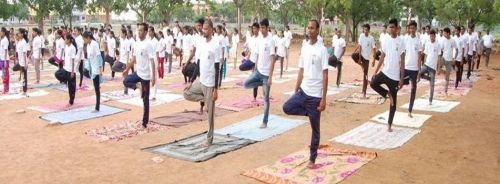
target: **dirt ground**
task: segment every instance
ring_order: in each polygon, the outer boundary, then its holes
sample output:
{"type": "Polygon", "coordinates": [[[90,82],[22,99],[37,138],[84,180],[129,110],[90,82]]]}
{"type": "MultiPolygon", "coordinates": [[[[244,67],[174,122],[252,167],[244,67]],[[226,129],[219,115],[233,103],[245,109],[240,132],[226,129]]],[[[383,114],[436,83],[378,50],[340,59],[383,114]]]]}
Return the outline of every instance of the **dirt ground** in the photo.
{"type": "MultiPolygon", "coordinates": [[[[184,127],[151,133],[115,142],[100,142],[95,138],[83,134],[88,130],[116,124],[124,121],[141,119],[142,108],[127,105],[114,101],[104,103],[132,110],[114,115],[61,126],[47,126],[47,122],[37,117],[43,114],[26,107],[69,99],[66,93],[51,89],[48,96],[34,97],[11,101],[0,101],[0,169],[0,183],[259,183],[255,180],[242,176],[240,172],[272,163],[284,156],[302,149],[306,149],[310,140],[311,129],[307,124],[291,130],[278,136],[211,159],[200,163],[194,163],[159,155],[165,161],[161,163],[154,163],[151,158],[159,156],[140,149],[199,134],[207,129],[207,122],[196,123],[184,127]],[[24,114],[15,113],[20,109],[26,109],[24,114]]],[[[434,115],[422,126],[422,132],[400,148],[387,151],[377,151],[379,156],[342,182],[345,183],[500,183],[500,95],[500,71],[491,69],[500,66],[500,55],[493,55],[490,64],[490,70],[481,65],[481,77],[468,95],[460,99],[461,104],[449,113],[424,113],[434,115]],[[494,76],[494,80],[487,80],[486,75],[494,76]]],[[[321,144],[332,144],[328,140],[354,128],[369,120],[372,116],[388,110],[388,101],[382,105],[362,105],[334,102],[339,98],[361,89],[357,88],[327,98],[331,104],[322,115],[321,130],[321,144]]],[[[187,109],[197,109],[199,104],[185,101],[151,107],[150,118],[167,115],[187,109]]],[[[283,92],[292,91],[295,80],[282,84],[274,84],[271,90],[271,96],[281,100],[271,106],[271,113],[284,116],[282,105],[288,97],[283,92]]],[[[216,128],[220,128],[262,113],[262,108],[257,108],[216,118],[216,128]]],[[[343,82],[348,82],[362,78],[361,68],[346,55],[344,62],[343,82]]],[[[251,96],[251,90],[239,89],[230,89],[219,91],[219,101],[225,101],[244,96],[251,96]]],[[[176,81],[181,81],[181,75],[171,75],[161,81],[160,89],[168,89],[167,84],[176,81]]],[[[290,66],[296,67],[299,45],[295,44],[292,48],[290,66]]],[[[121,86],[106,83],[101,91],[118,90],[121,86]]],[[[329,70],[329,84],[334,85],[336,78],[336,70],[329,70]]],[[[364,150],[369,149],[333,143],[334,147],[364,150]]],[[[398,106],[408,102],[409,95],[399,96],[398,106]]],[[[77,97],[94,95],[93,91],[77,92],[77,97]]],[[[53,79],[52,72],[45,72],[44,80],[53,79]]],[[[422,96],[427,88],[419,88],[417,96],[422,96]]],[[[231,70],[229,77],[241,73],[235,70],[231,70]]],[[[17,82],[17,75],[10,79],[17,82]]],[[[375,69],[370,68],[370,77],[375,69]]],[[[354,49],[348,48],[347,55],[354,49]]],[[[109,65],[106,65],[107,72],[109,76],[109,65]]],[[[119,85],[120,76],[115,82],[119,85]]]]}

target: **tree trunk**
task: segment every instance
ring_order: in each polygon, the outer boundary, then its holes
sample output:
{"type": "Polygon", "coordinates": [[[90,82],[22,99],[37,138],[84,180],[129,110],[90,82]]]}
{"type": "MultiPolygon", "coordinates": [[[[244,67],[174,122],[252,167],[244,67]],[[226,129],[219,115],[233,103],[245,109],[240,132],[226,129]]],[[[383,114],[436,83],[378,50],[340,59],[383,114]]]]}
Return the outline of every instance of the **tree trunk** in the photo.
{"type": "Polygon", "coordinates": [[[241,22],[242,24],[241,19],[241,6],[238,6],[237,9],[237,27],[239,34],[240,36],[241,34],[241,30],[242,32],[241,27],[241,22]]]}
{"type": "Polygon", "coordinates": [[[105,17],[106,21],[105,19],[106,24],[110,24],[111,22],[111,10],[112,12],[111,8],[107,8],[105,9],[105,13],[106,19],[105,17]]]}

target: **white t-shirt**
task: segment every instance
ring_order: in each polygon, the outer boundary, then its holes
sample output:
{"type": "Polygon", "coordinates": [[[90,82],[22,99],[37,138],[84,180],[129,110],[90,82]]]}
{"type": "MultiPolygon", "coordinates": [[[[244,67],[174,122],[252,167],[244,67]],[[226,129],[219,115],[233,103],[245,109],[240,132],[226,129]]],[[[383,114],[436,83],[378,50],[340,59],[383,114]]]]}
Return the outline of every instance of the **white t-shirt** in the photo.
{"type": "Polygon", "coordinates": [[[116,48],[116,43],[115,38],[110,38],[112,37],[108,38],[107,42],[108,54],[109,56],[114,58],[116,54],[115,50],[116,48]]]}
{"type": "Polygon", "coordinates": [[[169,27],[167,26],[162,28],[162,32],[164,35],[168,35],[167,34],[169,27]]]}
{"type": "Polygon", "coordinates": [[[393,38],[389,36],[382,42],[385,45],[382,45],[382,51],[385,55],[384,61],[384,65],[382,69],[382,72],[388,77],[393,80],[398,81],[400,80],[400,67],[401,55],[404,52],[405,48],[404,44],[404,40],[400,37],[393,38]]]}
{"type": "Polygon", "coordinates": [[[0,41],[0,60],[7,60],[9,58],[8,51],[9,42],[7,38],[7,36],[4,36],[0,41]],[[5,56],[7,53],[7,58],[5,58],[5,56]]]}
{"type": "Polygon", "coordinates": [[[100,50],[98,42],[94,40],[92,40],[90,44],[86,47],[87,51],[87,62],[89,62],[91,69],[92,73],[94,74],[98,74],[100,69],[99,66],[103,65],[101,64],[103,63],[98,63],[98,57],[102,57],[100,55],[100,50]]]}
{"type": "Polygon", "coordinates": [[[182,49],[183,45],[182,44],[184,43],[182,43],[184,35],[182,32],[178,32],[177,37],[174,38],[177,40],[176,46],[177,48],[182,49]]]}
{"type": "Polygon", "coordinates": [[[424,50],[424,54],[426,54],[426,56],[425,65],[435,70],[436,70],[439,56],[441,51],[441,46],[436,40],[433,44],[432,41],[427,42],[425,45],[424,50]]]}
{"type": "Polygon", "coordinates": [[[276,46],[277,50],[276,55],[282,57],[284,57],[286,54],[286,45],[287,39],[283,37],[284,38],[278,38],[278,40],[276,42],[276,46]]]}
{"type": "Polygon", "coordinates": [[[160,58],[164,58],[165,56],[166,43],[166,39],[165,38],[161,38],[158,43],[158,46],[156,50],[158,53],[160,58]]]}
{"type": "MultiPolygon", "coordinates": [[[[196,48],[195,56],[194,57],[195,61],[197,61],[199,59],[201,51],[199,51],[203,48],[201,46],[202,42],[204,42],[207,40],[202,36],[204,35],[198,34],[194,34],[193,37],[193,47],[196,48]]],[[[211,38],[214,39],[214,37],[211,38]]]]}
{"type": "Polygon", "coordinates": [[[231,38],[231,42],[233,47],[236,48],[239,42],[240,41],[239,36],[238,34],[233,34],[231,38]]]}
{"type": "MultiPolygon", "coordinates": [[[[193,47],[193,39],[192,35],[188,34],[187,34],[182,37],[182,48],[183,52],[187,52],[191,51],[191,50],[193,47]]],[[[188,57],[190,56],[185,56],[188,57]]]]}
{"type": "Polygon", "coordinates": [[[146,80],[150,80],[151,78],[151,71],[152,73],[150,60],[152,60],[156,57],[155,54],[153,47],[150,41],[144,40],[137,40],[134,45],[134,50],[133,54],[136,58],[136,63],[137,69],[136,67],[137,74],[141,79],[146,80]]]}
{"type": "Polygon", "coordinates": [[[334,34],[332,38],[332,45],[333,47],[338,39],[338,35],[334,34]]]}
{"type": "Polygon", "coordinates": [[[418,71],[418,60],[419,52],[422,51],[421,42],[420,44],[420,39],[416,36],[412,38],[410,35],[406,35],[408,36],[404,37],[405,41],[404,40],[405,47],[405,51],[404,49],[405,55],[405,69],[413,71],[418,71]]]}
{"type": "Polygon", "coordinates": [[[461,62],[464,56],[464,49],[466,49],[466,44],[464,38],[463,40],[463,36],[459,36],[461,37],[455,37],[455,42],[457,47],[457,51],[454,52],[457,52],[457,58],[456,56],[455,60],[461,62]]]}
{"type": "Polygon", "coordinates": [[[390,35],[387,33],[381,33],[379,37],[379,41],[382,48],[384,45],[384,41],[389,38],[390,38],[390,35]]]}
{"type": "Polygon", "coordinates": [[[128,39],[120,38],[119,54],[120,54],[119,58],[119,62],[124,63],[122,64],[127,64],[129,59],[129,55],[131,50],[130,47],[130,43],[128,39]]]}
{"type": "Polygon", "coordinates": [[[472,34],[472,35],[468,33],[465,35],[467,35],[468,41],[468,55],[473,55],[474,51],[476,51],[476,45],[478,41],[476,36],[475,38],[474,34],[472,34]]]}
{"type": "Polygon", "coordinates": [[[422,45],[422,48],[424,48],[425,43],[429,41],[430,37],[430,35],[426,33],[425,33],[421,35],[420,38],[421,40],[420,41],[422,45]]]}
{"type": "Polygon", "coordinates": [[[441,47],[443,54],[443,56],[442,56],[445,61],[452,61],[453,59],[453,52],[457,47],[455,41],[450,38],[450,39],[445,38],[447,37],[443,37],[441,41],[441,47]]]}
{"type": "Polygon", "coordinates": [[[174,43],[174,39],[172,35],[167,35],[165,43],[166,45],[166,51],[167,53],[172,54],[172,46],[174,43]]]}
{"type": "Polygon", "coordinates": [[[55,41],[55,37],[54,33],[52,33],[48,35],[47,38],[48,42],[48,46],[49,46],[51,50],[53,46],[55,41]]]}
{"type": "Polygon", "coordinates": [[[64,50],[64,64],[63,68],[68,72],[76,72],[77,70],[77,65],[76,61],[73,60],[77,58],[77,51],[74,45],[70,43],[69,47],[67,44],[64,50]]]}
{"type": "Polygon", "coordinates": [[[286,38],[286,43],[285,41],[286,47],[287,48],[289,48],[291,41],[293,38],[292,32],[288,30],[289,31],[284,31],[284,38],[286,38]]]}
{"type": "Polygon", "coordinates": [[[199,57],[200,63],[199,61],[200,69],[200,81],[204,86],[209,87],[214,87],[215,85],[215,63],[219,63],[222,58],[221,54],[220,56],[221,51],[220,53],[221,48],[220,41],[212,37],[211,41],[201,40],[199,42],[199,48],[201,48],[196,50],[200,52],[199,57]]]}
{"type": "Polygon", "coordinates": [[[178,39],[179,29],[177,26],[175,26],[172,31],[173,31],[173,35],[175,39],[178,39]]]}
{"type": "Polygon", "coordinates": [[[60,38],[56,40],[56,57],[61,60],[64,58],[62,58],[63,56],[63,50],[65,46],[65,43],[63,38],[60,38]]]}
{"type": "Polygon", "coordinates": [[[257,52],[257,41],[259,37],[255,36],[252,36],[247,39],[246,47],[247,46],[249,48],[250,52],[251,52],[249,57],[250,61],[255,63],[257,59],[258,55],[257,52]]]}
{"type": "Polygon", "coordinates": [[[273,39],[271,35],[267,35],[267,37],[259,37],[257,41],[257,52],[258,56],[257,69],[262,75],[269,76],[270,74],[270,69],[272,62],[272,58],[274,54],[275,56],[275,44],[273,39]]]}
{"type": "Polygon", "coordinates": [[[75,39],[75,41],[77,45],[77,56],[78,58],[82,58],[84,57],[83,54],[84,41],[82,36],[80,35],[81,36],[77,36],[75,39]]]}
{"type": "Polygon", "coordinates": [[[494,37],[490,34],[488,35],[484,35],[482,38],[484,46],[484,47],[488,48],[492,48],[494,40],[494,37]]]}
{"type": "Polygon", "coordinates": [[[336,42],[334,44],[334,55],[338,58],[336,59],[340,62],[342,62],[342,53],[344,50],[346,46],[346,43],[344,39],[342,38],[338,38],[336,42]]]}
{"type": "Polygon", "coordinates": [[[313,97],[322,98],[323,88],[323,71],[328,69],[328,60],[329,56],[326,48],[323,43],[317,42],[313,45],[308,43],[303,45],[301,50],[301,54],[299,58],[299,68],[303,68],[304,71],[303,76],[303,80],[300,86],[304,93],[308,95],[313,97]]]}
{"type": "MultiPolygon", "coordinates": [[[[478,43],[479,45],[480,40],[478,32],[473,32],[472,35],[474,38],[476,46],[478,43]]],[[[473,47],[473,51],[476,51],[477,47],[475,47],[477,46],[473,47]]]]}
{"type": "Polygon", "coordinates": [[[20,65],[20,66],[24,67],[27,66],[27,53],[29,46],[29,44],[23,39],[22,39],[16,43],[16,51],[18,55],[18,61],[20,65]]]}
{"type": "Polygon", "coordinates": [[[159,42],[157,38],[153,38],[148,41],[151,43],[151,44],[153,51],[155,62],[157,58],[156,52],[157,54],[158,50],[157,49],[159,45],[159,42]]]}
{"type": "Polygon", "coordinates": [[[375,42],[373,37],[371,35],[365,36],[365,34],[362,34],[359,36],[358,43],[361,47],[361,55],[364,59],[369,60],[369,56],[371,53],[372,49],[376,48],[375,42]]]}
{"type": "Polygon", "coordinates": [[[40,59],[41,55],[41,50],[43,47],[43,42],[41,37],[40,36],[36,36],[38,37],[33,38],[32,43],[33,50],[32,51],[32,55],[34,59],[40,59]]]}

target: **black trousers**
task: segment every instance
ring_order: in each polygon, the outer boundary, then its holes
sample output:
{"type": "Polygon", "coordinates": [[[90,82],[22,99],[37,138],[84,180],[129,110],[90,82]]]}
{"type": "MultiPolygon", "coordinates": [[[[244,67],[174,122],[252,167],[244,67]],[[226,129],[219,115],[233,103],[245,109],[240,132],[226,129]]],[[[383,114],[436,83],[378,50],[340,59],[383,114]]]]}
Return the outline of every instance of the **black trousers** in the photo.
{"type": "Polygon", "coordinates": [[[23,77],[23,82],[22,80],[23,86],[22,88],[24,93],[28,92],[27,91],[27,86],[28,82],[27,71],[26,67],[21,67],[21,73],[23,77]]]}
{"type": "Polygon", "coordinates": [[[67,78],[67,84],[69,96],[69,104],[71,104],[71,106],[74,102],[76,91],[76,75],[72,77],[71,74],[71,72],[66,72],[67,78]]]}
{"type": "Polygon", "coordinates": [[[108,56],[106,56],[104,61],[105,61],[103,64],[103,71],[105,67],[105,63],[109,63],[110,64],[110,68],[112,72],[112,76],[114,79],[115,73],[116,72],[112,71],[112,68],[115,61],[115,58],[108,56]]]}
{"type": "Polygon", "coordinates": [[[369,60],[365,59],[361,56],[359,57],[361,57],[361,61],[360,65],[362,66],[363,72],[363,85],[362,90],[363,94],[366,94],[368,83],[368,74],[369,64],[369,60]]]}
{"type": "Polygon", "coordinates": [[[84,73],[83,75],[84,71],[83,62],[85,61],[82,60],[79,65],[78,69],[80,76],[79,86],[81,87],[82,85],[82,83],[84,75],[84,73]]]}
{"type": "Polygon", "coordinates": [[[337,71],[338,69],[337,75],[337,79],[336,84],[338,87],[341,83],[341,79],[342,67],[343,62],[340,62],[340,60],[337,64],[337,71]]]}
{"type": "Polygon", "coordinates": [[[456,73],[455,88],[457,88],[459,83],[460,82],[462,81],[463,71],[463,65],[465,65],[461,62],[457,61],[455,65],[456,65],[456,73]]]}
{"type": "Polygon", "coordinates": [[[417,80],[418,72],[420,71],[406,70],[405,71],[404,84],[406,85],[410,83],[411,80],[411,91],[409,107],[409,112],[411,113],[412,111],[415,99],[417,87],[417,80]]]}
{"type": "Polygon", "coordinates": [[[383,72],[379,72],[372,80],[370,85],[372,88],[374,90],[383,97],[386,98],[389,92],[391,96],[393,101],[393,102],[390,106],[389,116],[388,120],[389,126],[391,126],[393,121],[396,109],[397,101],[397,97],[398,85],[399,81],[393,80],[386,76],[383,72]],[[384,84],[388,87],[389,90],[387,90],[381,86],[384,84]]]}
{"type": "Polygon", "coordinates": [[[93,84],[96,96],[96,101],[95,110],[99,111],[100,109],[100,77],[102,76],[98,75],[93,79],[93,84]]]}

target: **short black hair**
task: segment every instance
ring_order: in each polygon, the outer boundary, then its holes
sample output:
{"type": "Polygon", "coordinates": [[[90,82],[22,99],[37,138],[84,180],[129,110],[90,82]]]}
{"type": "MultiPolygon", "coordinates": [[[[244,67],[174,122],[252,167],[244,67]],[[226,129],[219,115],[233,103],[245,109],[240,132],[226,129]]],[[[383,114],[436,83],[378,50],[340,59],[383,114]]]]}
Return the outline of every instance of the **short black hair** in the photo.
{"type": "Polygon", "coordinates": [[[361,27],[366,28],[369,30],[370,30],[370,25],[369,24],[365,24],[361,27]]]}
{"type": "Polygon", "coordinates": [[[437,32],[433,29],[431,29],[429,33],[431,35],[435,35],[436,33],[437,32]]]}
{"type": "Polygon", "coordinates": [[[318,20],[314,19],[312,19],[308,22],[314,22],[316,26],[317,30],[318,29],[320,28],[320,24],[318,20]]]}
{"type": "Polygon", "coordinates": [[[205,20],[202,18],[198,19],[195,23],[200,23],[202,25],[204,24],[205,20]]]}
{"type": "Polygon", "coordinates": [[[254,23],[253,23],[251,27],[260,28],[260,25],[256,22],[254,23]]]}
{"type": "Polygon", "coordinates": [[[148,31],[148,24],[143,22],[144,23],[139,23],[138,22],[137,27],[143,26],[144,30],[144,31],[148,31]]]}
{"type": "Polygon", "coordinates": [[[443,30],[444,32],[449,33],[450,33],[450,29],[447,27],[446,26],[443,30]]]}
{"type": "Polygon", "coordinates": [[[417,27],[417,22],[413,20],[411,22],[410,20],[409,26],[412,26],[417,27]]]}
{"type": "Polygon", "coordinates": [[[262,19],[260,22],[260,26],[270,27],[269,26],[269,20],[266,18],[262,19]]]}
{"type": "Polygon", "coordinates": [[[473,29],[475,28],[475,25],[474,24],[470,24],[469,23],[468,28],[473,29]]]}
{"type": "Polygon", "coordinates": [[[391,18],[393,19],[390,19],[388,24],[390,25],[391,24],[397,27],[398,27],[398,20],[395,18],[391,18]]]}
{"type": "Polygon", "coordinates": [[[429,26],[428,24],[425,28],[428,30],[431,28],[430,24],[429,26]]]}

